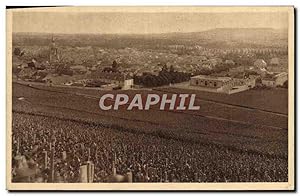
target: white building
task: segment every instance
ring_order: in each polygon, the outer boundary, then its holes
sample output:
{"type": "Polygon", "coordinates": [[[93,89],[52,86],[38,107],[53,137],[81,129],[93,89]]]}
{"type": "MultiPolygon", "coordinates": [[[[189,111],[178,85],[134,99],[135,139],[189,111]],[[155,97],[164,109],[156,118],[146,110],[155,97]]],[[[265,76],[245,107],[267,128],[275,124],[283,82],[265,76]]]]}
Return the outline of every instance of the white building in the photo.
{"type": "Polygon", "coordinates": [[[220,77],[212,76],[200,75],[196,75],[198,76],[191,77],[190,84],[192,86],[196,86],[201,87],[204,89],[206,88],[210,90],[210,91],[214,91],[218,92],[223,91],[224,87],[232,80],[230,77],[220,77]]]}
{"type": "Polygon", "coordinates": [[[212,92],[217,92],[231,94],[240,92],[245,91],[249,89],[254,87],[256,84],[256,76],[249,76],[249,78],[239,78],[223,77],[209,76],[203,75],[199,75],[197,76],[191,77],[190,83],[191,84],[189,85],[195,89],[212,92]]]}

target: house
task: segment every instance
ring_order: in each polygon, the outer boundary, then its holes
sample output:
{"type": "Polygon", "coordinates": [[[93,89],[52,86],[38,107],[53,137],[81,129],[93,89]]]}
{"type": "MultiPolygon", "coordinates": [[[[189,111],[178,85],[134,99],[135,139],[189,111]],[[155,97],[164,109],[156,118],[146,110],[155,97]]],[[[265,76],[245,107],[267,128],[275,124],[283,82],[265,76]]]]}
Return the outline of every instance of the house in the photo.
{"type": "Polygon", "coordinates": [[[288,70],[288,62],[287,60],[283,61],[279,61],[281,60],[278,58],[272,58],[270,61],[270,66],[268,66],[268,71],[273,72],[287,72],[288,70]]]}
{"type": "Polygon", "coordinates": [[[74,82],[81,80],[83,80],[87,77],[84,75],[72,75],[74,76],[66,75],[49,74],[43,78],[42,81],[49,84],[56,85],[71,84],[76,83],[74,82]]]}
{"type": "Polygon", "coordinates": [[[225,60],[225,64],[230,66],[234,66],[235,64],[236,63],[232,60],[225,60]]]}
{"type": "Polygon", "coordinates": [[[222,59],[218,58],[212,58],[208,60],[209,64],[213,66],[215,66],[221,63],[222,61],[222,59]]]}
{"type": "Polygon", "coordinates": [[[44,82],[44,80],[43,80],[48,74],[49,73],[43,70],[39,70],[35,72],[32,76],[36,82],[44,82]]]}
{"type": "Polygon", "coordinates": [[[86,67],[81,65],[76,65],[78,66],[73,66],[69,68],[75,73],[78,74],[85,74],[87,72],[87,68],[86,67]]]}
{"type": "Polygon", "coordinates": [[[14,55],[13,54],[12,61],[12,72],[16,74],[18,74],[20,71],[26,67],[28,67],[28,64],[18,57],[14,55]]]}
{"type": "Polygon", "coordinates": [[[27,67],[28,68],[24,68],[19,71],[17,75],[18,77],[19,78],[27,80],[32,79],[33,79],[34,75],[36,72],[37,71],[31,68],[27,67]]]}
{"type": "Polygon", "coordinates": [[[244,72],[242,73],[244,73],[246,69],[245,70],[245,66],[240,66],[232,68],[229,69],[229,73],[231,74],[235,73],[233,74],[238,73],[244,72]]]}
{"type": "Polygon", "coordinates": [[[120,88],[124,90],[127,90],[133,87],[134,83],[134,81],[132,77],[127,74],[125,74],[118,72],[104,72],[100,70],[97,70],[91,74],[91,78],[94,80],[96,80],[109,84],[113,84],[120,88]]]}
{"type": "Polygon", "coordinates": [[[270,65],[272,66],[276,66],[280,65],[279,58],[272,58],[270,61],[270,65]]]}
{"type": "Polygon", "coordinates": [[[262,79],[262,84],[268,87],[273,87],[282,86],[288,79],[288,74],[285,72],[280,72],[282,73],[268,74],[264,77],[262,79]]]}
{"type": "Polygon", "coordinates": [[[207,60],[207,57],[205,56],[198,56],[198,60],[200,60],[202,62],[207,60]]]}
{"type": "Polygon", "coordinates": [[[254,63],[254,67],[261,69],[265,69],[267,67],[267,63],[262,59],[257,59],[254,63]]]}
{"type": "Polygon", "coordinates": [[[59,85],[72,81],[72,78],[69,76],[59,76],[55,74],[49,74],[43,78],[42,81],[48,84],[49,84],[53,85],[51,84],[59,85]]]}
{"type": "Polygon", "coordinates": [[[24,63],[24,61],[18,57],[14,55],[13,54],[12,61],[12,67],[15,68],[20,68],[26,65],[27,67],[27,63],[24,63]]]}

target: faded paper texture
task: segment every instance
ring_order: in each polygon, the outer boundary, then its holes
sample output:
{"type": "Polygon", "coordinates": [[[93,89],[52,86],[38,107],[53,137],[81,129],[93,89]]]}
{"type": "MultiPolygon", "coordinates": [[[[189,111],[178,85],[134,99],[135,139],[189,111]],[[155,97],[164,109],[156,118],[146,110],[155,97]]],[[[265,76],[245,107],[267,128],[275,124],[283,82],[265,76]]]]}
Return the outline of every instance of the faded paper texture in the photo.
{"type": "Polygon", "coordinates": [[[7,189],[12,190],[294,190],[294,7],[188,7],[64,7],[7,9],[7,189]],[[112,95],[101,106],[101,96],[112,95]],[[166,100],[174,97],[174,108],[171,102],[164,103],[164,95],[166,100]],[[128,101],[118,100],[118,96],[128,97],[128,101]],[[134,100],[138,103],[135,107],[134,100]]]}

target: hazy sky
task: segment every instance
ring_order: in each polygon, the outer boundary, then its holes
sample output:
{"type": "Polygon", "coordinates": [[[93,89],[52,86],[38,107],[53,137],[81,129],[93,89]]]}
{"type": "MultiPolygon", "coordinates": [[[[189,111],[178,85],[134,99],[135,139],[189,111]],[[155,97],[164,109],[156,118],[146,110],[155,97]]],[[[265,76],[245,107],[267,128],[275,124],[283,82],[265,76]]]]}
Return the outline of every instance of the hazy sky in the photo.
{"type": "Polygon", "coordinates": [[[266,13],[182,13],[101,13],[89,12],[91,13],[82,12],[78,13],[70,12],[15,12],[13,15],[13,32],[35,32],[58,33],[106,33],[110,34],[115,33],[155,33],[178,32],[195,32],[215,28],[288,28],[288,17],[287,13],[280,12],[266,13]]]}

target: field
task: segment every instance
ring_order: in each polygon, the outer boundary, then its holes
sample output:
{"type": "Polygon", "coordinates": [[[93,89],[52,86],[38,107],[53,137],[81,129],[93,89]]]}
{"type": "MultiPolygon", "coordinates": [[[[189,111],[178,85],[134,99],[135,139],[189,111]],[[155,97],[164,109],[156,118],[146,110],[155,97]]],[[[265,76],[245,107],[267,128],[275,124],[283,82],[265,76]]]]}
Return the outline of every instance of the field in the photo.
{"type": "MultiPolygon", "coordinates": [[[[111,172],[113,153],[117,158],[117,172],[123,174],[129,169],[133,172],[135,182],[146,181],[145,175],[148,181],[171,181],[202,182],[215,181],[219,182],[232,181],[287,181],[288,132],[287,127],[287,90],[282,89],[262,90],[252,90],[232,95],[225,95],[203,92],[187,92],[197,94],[196,105],[200,105],[200,111],[160,111],[157,107],[147,111],[128,111],[123,108],[118,111],[101,111],[98,105],[99,97],[106,91],[62,88],[64,87],[29,86],[21,84],[13,83],[13,148],[15,153],[16,138],[22,136],[23,152],[28,151],[36,144],[27,142],[26,137],[35,135],[40,142],[39,147],[46,145],[51,133],[60,141],[59,152],[66,151],[70,160],[79,159],[82,163],[87,157],[85,151],[92,148],[92,158],[96,165],[96,181],[102,181],[111,172]],[[71,147],[78,143],[84,146],[82,154],[76,154],[71,147]],[[152,176],[150,170],[144,168],[153,168],[152,176]],[[102,157],[98,158],[99,153],[102,157]]],[[[79,163],[75,162],[67,169],[69,181],[75,181],[79,163]]],[[[151,93],[185,93],[173,88],[161,88],[152,90],[151,93]]],[[[145,95],[151,91],[138,91],[138,93],[145,95]]],[[[137,91],[125,91],[130,95],[134,95],[137,91]]],[[[61,170],[62,166],[56,165],[61,170]]],[[[113,91],[114,94],[121,91],[113,91]]]]}

